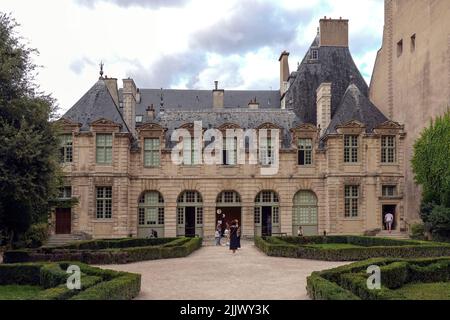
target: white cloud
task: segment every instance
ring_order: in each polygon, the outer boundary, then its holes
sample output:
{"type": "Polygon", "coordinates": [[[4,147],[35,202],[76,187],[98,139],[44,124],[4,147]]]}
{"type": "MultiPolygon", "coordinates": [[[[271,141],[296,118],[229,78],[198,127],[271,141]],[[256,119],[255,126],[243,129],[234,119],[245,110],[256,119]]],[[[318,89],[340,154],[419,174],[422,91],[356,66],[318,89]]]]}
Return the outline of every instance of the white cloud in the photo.
{"type": "MultiPolygon", "coordinates": [[[[19,33],[29,40],[30,46],[38,49],[41,55],[35,59],[36,63],[43,66],[37,78],[41,88],[58,99],[63,111],[71,107],[94,83],[98,77],[99,61],[105,61],[105,74],[120,79],[135,74],[150,79],[144,83],[150,87],[164,70],[164,66],[154,67],[158,61],[175,61],[180,68],[166,68],[175,74],[179,70],[181,75],[171,74],[167,79],[176,87],[194,86],[198,88],[211,88],[213,81],[218,80],[228,88],[277,89],[279,80],[278,59],[280,51],[284,49],[291,51],[290,61],[292,70],[296,68],[296,63],[302,59],[306,49],[314,38],[319,19],[324,16],[342,17],[350,19],[350,34],[351,48],[356,61],[367,80],[370,75],[376,51],[381,43],[383,19],[383,0],[311,0],[307,1],[289,0],[253,0],[262,3],[270,2],[281,8],[279,12],[294,12],[299,9],[304,15],[289,17],[296,30],[291,42],[277,48],[261,46],[246,52],[231,52],[227,54],[202,52],[200,47],[191,47],[196,34],[207,32],[221,34],[221,20],[230,16],[230,12],[238,4],[238,0],[222,1],[211,1],[197,0],[181,1],[175,0],[172,4],[179,2],[181,6],[116,5],[113,1],[99,1],[93,6],[81,6],[78,0],[43,0],[37,1],[15,0],[1,0],[1,11],[11,12],[21,25],[19,33]],[[190,59],[198,53],[195,65],[190,59]]],[[[128,0],[133,4],[146,1],[128,0]]],[[[255,19],[249,11],[247,19],[255,19]]]]}

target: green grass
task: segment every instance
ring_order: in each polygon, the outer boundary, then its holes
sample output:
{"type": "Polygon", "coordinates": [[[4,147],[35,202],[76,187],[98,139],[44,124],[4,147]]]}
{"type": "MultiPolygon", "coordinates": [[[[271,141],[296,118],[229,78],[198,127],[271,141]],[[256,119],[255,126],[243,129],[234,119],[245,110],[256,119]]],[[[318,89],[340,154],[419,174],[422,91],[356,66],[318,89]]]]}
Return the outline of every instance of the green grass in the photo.
{"type": "Polygon", "coordinates": [[[450,300],[450,282],[439,282],[435,283],[413,283],[407,284],[400,288],[393,292],[399,293],[406,297],[406,299],[411,300],[450,300]]]}
{"type": "Polygon", "coordinates": [[[355,245],[346,243],[324,243],[320,244],[309,244],[304,246],[311,247],[321,249],[338,249],[357,248],[362,248],[362,246],[355,245]]]}
{"type": "Polygon", "coordinates": [[[38,296],[40,292],[44,290],[43,288],[38,286],[24,285],[0,285],[0,300],[29,300],[34,298],[38,296]]]}

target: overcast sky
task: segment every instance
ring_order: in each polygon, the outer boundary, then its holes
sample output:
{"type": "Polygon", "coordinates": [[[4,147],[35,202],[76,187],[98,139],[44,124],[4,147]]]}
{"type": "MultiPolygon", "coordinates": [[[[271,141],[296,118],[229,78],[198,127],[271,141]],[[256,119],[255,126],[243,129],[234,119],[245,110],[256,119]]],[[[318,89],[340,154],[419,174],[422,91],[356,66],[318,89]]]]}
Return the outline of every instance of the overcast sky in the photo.
{"type": "Polygon", "coordinates": [[[212,89],[214,80],[218,80],[221,88],[228,89],[279,89],[279,72],[278,57],[282,50],[289,50],[291,71],[295,69],[316,35],[319,19],[325,16],[336,18],[342,17],[350,20],[350,47],[354,60],[369,83],[376,53],[381,44],[384,8],[382,0],[161,0],[0,0],[0,11],[12,14],[21,25],[19,32],[31,46],[38,49],[41,53],[34,61],[42,67],[37,78],[42,90],[56,98],[61,108],[61,113],[68,109],[97,81],[100,61],[105,63],[105,75],[122,79],[128,77],[134,78],[138,87],[155,88],[181,88],[212,89]]]}

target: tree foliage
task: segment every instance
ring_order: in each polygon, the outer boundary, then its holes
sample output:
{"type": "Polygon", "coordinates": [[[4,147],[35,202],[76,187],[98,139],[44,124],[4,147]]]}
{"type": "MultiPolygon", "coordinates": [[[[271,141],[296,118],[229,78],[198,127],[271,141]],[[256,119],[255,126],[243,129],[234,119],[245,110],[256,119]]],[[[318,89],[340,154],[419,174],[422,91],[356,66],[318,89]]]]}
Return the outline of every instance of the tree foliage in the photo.
{"type": "Polygon", "coordinates": [[[58,182],[57,146],[58,142],[55,126],[50,120],[55,116],[56,110],[54,99],[40,92],[34,82],[35,66],[30,58],[38,51],[26,47],[15,31],[18,25],[12,17],[0,12],[0,230],[17,239],[20,234],[28,230],[31,223],[46,220],[49,208],[48,200],[54,196],[58,182]]]}
{"type": "Polygon", "coordinates": [[[414,155],[412,161],[412,165],[416,182],[422,186],[423,191],[421,211],[421,217],[427,227],[428,230],[439,237],[450,238],[450,134],[450,110],[441,117],[438,117],[431,125],[424,130],[414,146],[414,155]]]}

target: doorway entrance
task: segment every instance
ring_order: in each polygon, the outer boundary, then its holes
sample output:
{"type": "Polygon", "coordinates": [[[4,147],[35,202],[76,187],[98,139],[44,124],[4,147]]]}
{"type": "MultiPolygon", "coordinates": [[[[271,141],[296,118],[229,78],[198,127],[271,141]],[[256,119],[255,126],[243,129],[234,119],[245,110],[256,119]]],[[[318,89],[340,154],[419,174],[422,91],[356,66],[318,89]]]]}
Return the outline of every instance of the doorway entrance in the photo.
{"type": "Polygon", "coordinates": [[[271,236],[272,234],[272,207],[266,206],[265,206],[261,208],[262,214],[261,228],[262,228],[261,232],[262,236],[271,236]]]}
{"type": "Polygon", "coordinates": [[[71,232],[71,208],[57,208],[55,212],[56,221],[55,226],[55,233],[58,234],[70,234],[71,232]]]}
{"type": "Polygon", "coordinates": [[[279,203],[279,199],[278,194],[272,191],[261,191],[255,198],[254,218],[255,226],[255,236],[270,236],[276,234],[280,234],[281,230],[280,218],[279,203]]]}
{"type": "Polygon", "coordinates": [[[239,226],[241,226],[241,233],[242,231],[242,225],[241,204],[241,200],[240,196],[237,192],[233,191],[223,191],[217,196],[216,205],[216,216],[215,223],[216,221],[216,226],[221,225],[221,229],[222,235],[226,228],[227,224],[230,225],[236,218],[239,222],[239,226]]]}
{"type": "Polygon", "coordinates": [[[385,222],[385,216],[387,213],[391,213],[394,217],[392,225],[392,230],[396,230],[397,222],[396,205],[383,205],[382,208],[382,230],[387,230],[386,227],[384,220],[385,222]]]}
{"type": "Polygon", "coordinates": [[[188,237],[195,237],[196,233],[195,232],[195,207],[186,207],[185,210],[185,220],[186,218],[185,227],[185,236],[188,237]]]}
{"type": "Polygon", "coordinates": [[[202,198],[199,192],[189,190],[191,191],[186,191],[180,194],[177,201],[177,236],[195,237],[196,236],[203,237],[203,205],[202,198]]]}

